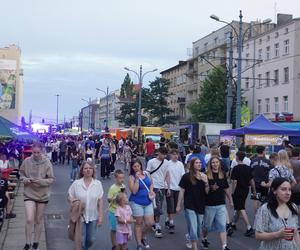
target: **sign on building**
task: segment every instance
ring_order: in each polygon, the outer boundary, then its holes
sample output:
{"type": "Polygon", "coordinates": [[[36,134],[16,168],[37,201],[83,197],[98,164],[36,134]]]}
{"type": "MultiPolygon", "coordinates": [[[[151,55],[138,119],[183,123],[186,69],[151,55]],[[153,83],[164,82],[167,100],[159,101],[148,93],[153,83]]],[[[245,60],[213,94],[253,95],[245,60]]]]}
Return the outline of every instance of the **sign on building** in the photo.
{"type": "Polygon", "coordinates": [[[16,105],[16,60],[0,60],[0,110],[13,109],[15,109],[16,105]]]}

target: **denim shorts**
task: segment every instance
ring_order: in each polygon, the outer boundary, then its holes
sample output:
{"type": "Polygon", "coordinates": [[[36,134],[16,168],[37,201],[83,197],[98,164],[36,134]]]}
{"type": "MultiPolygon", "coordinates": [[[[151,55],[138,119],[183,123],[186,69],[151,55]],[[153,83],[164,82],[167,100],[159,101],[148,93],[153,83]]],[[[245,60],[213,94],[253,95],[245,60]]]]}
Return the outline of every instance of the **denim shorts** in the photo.
{"type": "Polygon", "coordinates": [[[110,230],[116,232],[116,228],[117,222],[115,215],[116,214],[110,211],[109,212],[108,217],[110,226],[110,230]]]}
{"type": "Polygon", "coordinates": [[[226,232],[226,213],[227,213],[225,205],[220,205],[216,206],[206,206],[205,208],[204,223],[204,227],[206,230],[220,233],[222,232],[226,232]]]}
{"type": "Polygon", "coordinates": [[[153,205],[151,202],[150,204],[145,206],[137,204],[133,202],[130,202],[130,206],[132,210],[133,216],[138,217],[140,217],[152,215],[154,214],[153,205]]]}
{"type": "Polygon", "coordinates": [[[202,225],[203,219],[203,214],[200,214],[194,211],[195,210],[185,209],[185,216],[188,229],[188,231],[190,238],[191,241],[196,241],[200,238],[201,234],[202,225]]]}

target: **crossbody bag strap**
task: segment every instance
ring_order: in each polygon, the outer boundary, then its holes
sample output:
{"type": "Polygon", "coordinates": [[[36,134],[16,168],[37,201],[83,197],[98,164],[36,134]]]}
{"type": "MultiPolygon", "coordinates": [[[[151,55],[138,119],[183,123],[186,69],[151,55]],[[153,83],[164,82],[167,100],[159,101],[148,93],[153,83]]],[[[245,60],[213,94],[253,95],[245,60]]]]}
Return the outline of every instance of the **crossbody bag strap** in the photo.
{"type": "Polygon", "coordinates": [[[139,179],[145,187],[146,188],[149,193],[150,191],[148,187],[144,181],[139,177],[139,179]]]}
{"type": "Polygon", "coordinates": [[[278,172],[279,176],[280,178],[281,176],[281,175],[280,171],[276,168],[274,169],[278,172]]]}
{"type": "Polygon", "coordinates": [[[150,172],[150,175],[154,174],[154,173],[160,169],[164,162],[164,160],[163,160],[158,167],[154,170],[150,172]]]}

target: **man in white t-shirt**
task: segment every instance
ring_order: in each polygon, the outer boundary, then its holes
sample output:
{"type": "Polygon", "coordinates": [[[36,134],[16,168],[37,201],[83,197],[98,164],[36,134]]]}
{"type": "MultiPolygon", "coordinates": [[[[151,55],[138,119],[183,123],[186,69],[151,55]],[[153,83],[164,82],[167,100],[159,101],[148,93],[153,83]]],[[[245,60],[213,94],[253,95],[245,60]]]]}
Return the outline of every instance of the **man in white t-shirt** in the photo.
{"type": "Polygon", "coordinates": [[[156,195],[155,199],[156,203],[156,208],[154,209],[155,223],[155,237],[160,238],[162,237],[162,233],[160,223],[159,225],[160,219],[160,217],[163,213],[163,206],[164,194],[165,192],[170,193],[170,178],[168,168],[168,162],[165,158],[168,152],[166,148],[161,146],[158,150],[158,154],[156,158],[152,159],[147,163],[147,167],[146,171],[149,172],[152,178],[153,183],[154,191],[156,195]]]}
{"type": "Polygon", "coordinates": [[[176,209],[178,198],[179,192],[180,190],[179,183],[182,177],[185,173],[184,164],[180,161],[178,161],[178,156],[179,152],[175,149],[171,149],[170,154],[171,160],[169,161],[168,172],[169,170],[170,182],[170,193],[166,194],[167,210],[168,215],[166,218],[165,226],[169,229],[169,233],[174,233],[175,228],[174,223],[174,217],[176,213],[176,209]]]}
{"type": "MultiPolygon", "coordinates": [[[[251,160],[247,157],[244,157],[244,161],[243,159],[242,163],[248,166],[252,165],[251,164],[251,160]]],[[[236,165],[237,167],[238,163],[236,159],[233,159],[231,165],[231,169],[233,169],[236,165]]]]}

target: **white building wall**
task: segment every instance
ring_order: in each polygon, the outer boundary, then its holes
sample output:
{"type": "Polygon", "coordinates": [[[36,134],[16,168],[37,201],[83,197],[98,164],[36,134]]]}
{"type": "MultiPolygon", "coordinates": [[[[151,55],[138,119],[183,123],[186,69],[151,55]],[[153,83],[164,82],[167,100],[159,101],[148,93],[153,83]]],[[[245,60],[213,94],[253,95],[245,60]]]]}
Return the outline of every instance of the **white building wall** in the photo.
{"type": "MultiPolygon", "coordinates": [[[[284,97],[288,96],[288,109],[287,111],[294,114],[294,120],[300,120],[300,100],[299,96],[300,92],[300,77],[299,73],[300,59],[300,29],[299,31],[300,20],[294,19],[292,22],[275,28],[253,39],[244,42],[242,57],[243,58],[242,65],[242,89],[244,93],[243,96],[252,111],[253,105],[253,96],[254,98],[254,116],[256,116],[260,113],[264,114],[270,119],[275,119],[275,97],[278,97],[279,109],[279,113],[284,111],[284,97]],[[287,83],[284,79],[284,68],[288,67],[289,77],[287,83]],[[274,71],[278,69],[279,75],[278,83],[275,83],[274,78],[274,71]],[[289,40],[289,49],[288,53],[285,53],[285,41],[289,40]],[[267,112],[266,105],[266,99],[270,99],[270,110],[267,112]],[[279,44],[279,55],[276,57],[275,48],[275,44],[279,44]],[[270,72],[269,86],[267,85],[266,72],[270,72]],[[262,109],[259,113],[258,106],[258,100],[261,100],[262,109]],[[253,67],[254,61],[251,59],[262,60],[261,62],[254,66],[253,67]],[[270,55],[269,60],[267,57],[267,48],[268,46],[270,55]],[[259,74],[263,80],[259,81],[259,74]],[[248,77],[250,80],[243,79],[248,77]],[[244,59],[249,59],[248,62],[244,59]],[[253,75],[253,69],[255,73],[253,75]]],[[[237,58],[237,50],[235,46],[234,51],[234,58],[237,58]]],[[[234,74],[236,77],[236,68],[234,74]]],[[[237,64],[237,60],[233,63],[237,64]]]]}

